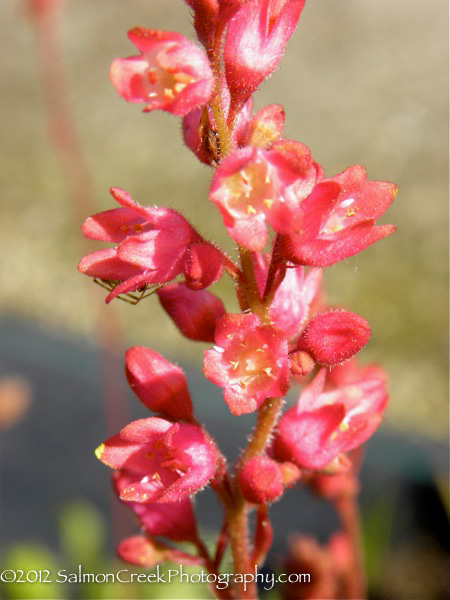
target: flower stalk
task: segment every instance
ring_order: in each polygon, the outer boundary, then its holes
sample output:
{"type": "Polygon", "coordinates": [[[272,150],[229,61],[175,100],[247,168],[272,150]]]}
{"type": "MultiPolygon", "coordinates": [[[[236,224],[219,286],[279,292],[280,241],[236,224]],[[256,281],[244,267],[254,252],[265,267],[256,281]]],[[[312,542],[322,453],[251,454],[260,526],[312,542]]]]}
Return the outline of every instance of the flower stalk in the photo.
{"type": "Polygon", "coordinates": [[[183,140],[199,160],[213,169],[209,199],[217,208],[239,253],[238,265],[177,211],[161,206],[141,206],[127,191],[114,186],[110,191],[119,206],[88,217],[83,226],[84,236],[110,245],[83,257],[78,270],[102,283],[108,290],[107,303],[117,298],[139,301],[155,291],[165,312],[187,339],[208,344],[204,357],[204,376],[222,389],[225,402],[234,416],[257,412],[257,422],[237,463],[229,466],[215,441],[195,417],[195,408],[183,370],[146,346],[131,347],[126,354],[127,381],[144,406],[158,414],[129,424],[99,447],[96,456],[114,470],[115,492],[139,520],[143,534],[123,541],[118,552],[125,561],[150,567],[164,560],[179,560],[188,564],[202,564],[217,581],[225,548],[230,545],[235,573],[229,589],[211,588],[219,598],[257,599],[258,591],[253,575],[269,553],[274,533],[268,506],[300,481],[339,491],[334,497],[344,531],[330,537],[330,548],[322,549],[311,540],[298,542],[300,556],[305,548],[312,567],[319,569],[330,560],[326,584],[339,598],[338,583],[346,579],[351,598],[362,598],[365,594],[360,551],[356,496],[348,493],[352,462],[347,453],[365,443],[382,421],[388,398],[385,375],[379,366],[359,367],[354,357],[370,339],[371,329],[364,317],[343,309],[327,306],[322,287],[322,270],[358,253],[396,230],[392,225],[375,225],[397,194],[397,187],[389,182],[369,181],[364,167],[359,164],[329,178],[304,144],[283,138],[284,109],[275,103],[253,113],[253,94],[278,65],[303,10],[305,0],[253,0],[185,0],[191,9],[197,37],[204,50],[177,33],[135,28],[128,35],[140,54],[113,60],[110,77],[118,93],[128,102],[144,104],[144,112],[160,109],[183,118],[183,140]],[[199,535],[191,496],[210,484],[224,507],[224,521],[211,555],[199,535]],[[233,279],[242,313],[231,313],[210,288],[225,272],[233,279]],[[291,386],[302,384],[297,404],[283,411],[285,396],[291,386]],[[192,542],[197,554],[182,554],[172,545],[178,542],[192,542]],[[250,540],[249,515],[256,513],[255,538],[250,540]],[[156,540],[169,539],[171,546],[156,540]]]}

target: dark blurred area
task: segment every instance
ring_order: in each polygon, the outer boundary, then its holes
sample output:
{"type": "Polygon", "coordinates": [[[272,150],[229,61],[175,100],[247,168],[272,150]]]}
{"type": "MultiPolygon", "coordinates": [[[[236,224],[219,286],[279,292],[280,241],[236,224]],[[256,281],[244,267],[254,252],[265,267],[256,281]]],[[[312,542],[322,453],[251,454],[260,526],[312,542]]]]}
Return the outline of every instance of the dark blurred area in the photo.
{"type": "MultiPolygon", "coordinates": [[[[390,372],[391,401],[384,425],[368,445],[362,476],[362,506],[371,597],[378,600],[438,600],[448,597],[449,514],[448,509],[448,307],[447,227],[448,217],[448,3],[438,0],[431,4],[410,0],[309,0],[280,68],[256,96],[256,107],[279,101],[287,111],[286,136],[304,142],[329,176],[353,164],[365,164],[370,180],[391,180],[400,186],[399,196],[382,221],[400,227],[394,235],[326,272],[325,282],[330,301],[363,315],[372,325],[372,340],[361,356],[363,362],[378,361],[390,372]]],[[[200,368],[204,346],[183,340],[153,297],[133,307],[117,301],[102,310],[119,324],[123,334],[112,359],[118,402],[106,418],[102,397],[103,360],[98,347],[98,316],[92,308],[92,283],[78,273],[76,266],[83,251],[64,176],[50,139],[37,61],[35,32],[20,0],[1,0],[0,27],[5,50],[0,56],[2,125],[0,175],[4,251],[0,254],[0,377],[20,377],[26,388],[22,420],[2,432],[0,467],[0,557],[6,565],[17,542],[40,544],[56,557],[66,556],[59,514],[73,499],[91,505],[106,529],[103,553],[112,560],[112,542],[124,528],[133,532],[133,521],[112,507],[108,470],[93,457],[93,450],[105,437],[109,428],[145,414],[125,384],[121,356],[128,345],[144,344],[185,366],[199,416],[231,458],[238,456],[253,418],[232,418],[218,389],[203,378],[200,368]]],[[[93,182],[98,211],[114,206],[107,189],[112,185],[124,187],[142,204],[166,204],[183,212],[201,232],[234,254],[217,210],[207,200],[210,172],[182,145],[179,120],[165,113],[142,114],[140,105],[127,104],[116,94],[107,76],[112,58],[135,54],[125,32],[135,25],[179,31],[192,38],[188,8],[182,0],[95,0],[65,0],[58,24],[72,113],[93,182]]],[[[324,542],[338,521],[330,508],[297,488],[270,509],[277,535],[268,566],[273,569],[287,549],[286,538],[295,531],[315,534],[324,542]]],[[[219,510],[212,494],[206,491],[196,497],[205,530],[214,529],[219,510]]],[[[236,307],[232,285],[224,278],[215,288],[231,312],[236,307]]],[[[128,597],[109,589],[94,597],[128,597]]],[[[82,597],[82,591],[67,590],[66,597],[82,597]]]]}

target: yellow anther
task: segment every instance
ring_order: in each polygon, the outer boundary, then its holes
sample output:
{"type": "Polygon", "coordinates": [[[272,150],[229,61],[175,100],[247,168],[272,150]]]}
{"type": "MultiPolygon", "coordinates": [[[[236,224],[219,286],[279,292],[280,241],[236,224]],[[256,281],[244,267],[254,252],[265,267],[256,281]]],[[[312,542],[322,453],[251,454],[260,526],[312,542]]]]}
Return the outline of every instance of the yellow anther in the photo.
{"type": "Polygon", "coordinates": [[[141,224],[135,224],[133,227],[136,233],[142,233],[143,229],[143,225],[141,224]]]}
{"type": "Polygon", "coordinates": [[[130,229],[131,228],[127,225],[124,224],[120,226],[120,230],[125,233],[127,233],[130,229]]]}
{"type": "Polygon", "coordinates": [[[105,444],[102,443],[95,451],[95,455],[100,461],[101,459],[105,449],[105,444]]]}
{"type": "Polygon", "coordinates": [[[187,85],[186,83],[180,83],[182,82],[178,83],[177,82],[174,86],[174,89],[177,94],[181,93],[183,90],[187,85]]]}
{"type": "Polygon", "coordinates": [[[256,214],[257,212],[253,206],[249,204],[248,206],[247,204],[247,214],[256,214]]]}
{"type": "Polygon", "coordinates": [[[347,218],[348,217],[351,217],[356,215],[356,210],[352,208],[353,209],[348,209],[345,214],[347,218]]]}
{"type": "Polygon", "coordinates": [[[171,99],[174,99],[175,96],[174,91],[173,89],[169,88],[165,88],[163,93],[164,97],[171,99]]]}
{"type": "Polygon", "coordinates": [[[264,201],[263,201],[265,205],[266,206],[270,209],[274,202],[274,200],[272,199],[264,199],[264,201]]]}
{"type": "Polygon", "coordinates": [[[159,471],[158,473],[157,471],[153,474],[152,479],[158,479],[156,480],[161,481],[161,477],[159,473],[159,471]]]}
{"type": "Polygon", "coordinates": [[[238,368],[239,364],[239,362],[237,361],[230,361],[230,363],[233,368],[233,370],[236,370],[238,368]]]}
{"type": "Polygon", "coordinates": [[[266,368],[264,368],[263,371],[265,373],[269,376],[271,376],[272,372],[272,368],[270,367],[266,368]]]}
{"type": "Polygon", "coordinates": [[[343,432],[347,431],[349,428],[349,424],[344,422],[342,422],[339,427],[339,429],[343,432]]]}
{"type": "Polygon", "coordinates": [[[177,82],[179,82],[185,84],[185,85],[191,82],[194,78],[190,75],[186,73],[180,72],[178,73],[174,73],[173,75],[173,79],[177,82]]]}

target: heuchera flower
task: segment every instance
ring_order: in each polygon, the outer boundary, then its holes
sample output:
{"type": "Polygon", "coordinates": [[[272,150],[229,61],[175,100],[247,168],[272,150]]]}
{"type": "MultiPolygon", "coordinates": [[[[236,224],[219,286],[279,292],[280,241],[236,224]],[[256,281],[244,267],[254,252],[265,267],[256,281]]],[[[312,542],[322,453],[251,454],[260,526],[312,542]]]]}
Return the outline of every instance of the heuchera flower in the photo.
{"type": "Polygon", "coordinates": [[[255,411],[267,397],[276,397],[283,396],[289,387],[289,361],[287,357],[288,347],[287,340],[283,333],[271,326],[261,325],[259,318],[253,314],[227,314],[219,320],[215,334],[216,347],[205,352],[204,371],[206,377],[214,383],[224,388],[224,398],[233,414],[238,415],[255,411]]]}
{"type": "Polygon", "coordinates": [[[362,444],[372,435],[380,423],[388,400],[386,385],[386,379],[382,370],[376,367],[360,370],[359,377],[350,384],[323,392],[326,374],[326,370],[322,368],[311,384],[303,389],[296,406],[288,410],[281,419],[274,445],[275,457],[280,460],[291,460],[301,467],[320,469],[326,466],[341,452],[346,452],[362,444]]]}
{"type": "Polygon", "coordinates": [[[201,290],[213,284],[221,277],[223,261],[220,251],[213,245],[207,242],[200,242],[190,246],[187,252],[183,267],[186,285],[193,290],[201,290]]]}
{"type": "Polygon", "coordinates": [[[200,426],[173,422],[157,417],[150,417],[130,423],[117,435],[110,438],[96,450],[96,456],[109,467],[116,469],[121,469],[131,482],[120,493],[120,500],[142,503],[151,502],[176,502],[188,497],[206,485],[215,474],[217,451],[211,439],[200,426]]]}
{"type": "Polygon", "coordinates": [[[247,128],[245,140],[243,145],[247,145],[260,147],[264,149],[270,148],[273,143],[280,139],[285,125],[285,112],[283,107],[278,104],[273,104],[264,107],[254,114],[249,123],[247,128]]]}
{"type": "Polygon", "coordinates": [[[135,535],[121,541],[117,548],[117,553],[120,559],[126,562],[142,568],[150,568],[162,562],[171,558],[171,553],[169,547],[152,539],[142,535],[135,535]]]}
{"type": "Polygon", "coordinates": [[[303,267],[287,268],[283,281],[277,289],[269,309],[269,315],[274,326],[283,331],[288,337],[291,343],[295,341],[305,326],[308,320],[311,304],[318,293],[322,282],[322,273],[321,269],[312,269],[306,273],[303,267]]]}
{"type": "Polygon", "coordinates": [[[244,464],[239,473],[239,482],[242,493],[246,500],[255,504],[268,503],[272,502],[281,496],[283,492],[283,479],[282,472],[278,463],[269,457],[260,455],[252,458],[244,464]]]}
{"type": "Polygon", "coordinates": [[[369,323],[358,314],[340,309],[320,313],[313,318],[301,335],[296,350],[305,350],[312,356],[315,361],[322,365],[332,366],[347,360],[361,350],[370,339],[371,331],[369,323]]]}
{"type": "Polygon", "coordinates": [[[255,92],[264,79],[273,73],[282,57],[286,45],[294,31],[306,0],[257,0],[250,2],[244,2],[241,8],[229,24],[224,49],[224,59],[227,82],[234,102],[241,105],[255,92]]]}
{"type": "MultiPolygon", "coordinates": [[[[195,515],[194,514],[191,500],[187,497],[178,502],[164,503],[156,503],[122,502],[131,509],[138,519],[140,526],[145,534],[152,536],[163,536],[175,541],[189,541],[195,543],[198,539],[198,534],[195,515]]],[[[114,489],[119,497],[122,491],[128,487],[133,483],[133,479],[126,472],[119,470],[114,473],[113,478],[114,489]]]]}
{"type": "Polygon", "coordinates": [[[218,321],[225,313],[225,308],[221,300],[217,296],[206,290],[194,291],[189,288],[183,283],[177,283],[165,286],[157,292],[160,302],[164,309],[174,322],[183,335],[189,339],[206,342],[214,342],[215,329],[218,321]]]}
{"type": "Polygon", "coordinates": [[[208,59],[203,50],[199,48],[179,33],[150,30],[137,27],[129,31],[128,36],[132,43],[136,45],[141,55],[117,59],[111,64],[110,76],[113,84],[121,96],[130,102],[147,104],[143,111],[161,109],[182,116],[207,102],[214,89],[214,79],[208,59]]]}
{"type": "Polygon", "coordinates": [[[186,378],[181,368],[173,364],[151,349],[140,346],[133,346],[125,354],[126,374],[130,386],[144,405],[151,410],[173,418],[188,421],[193,421],[193,414],[192,401],[188,390],[186,378]]]}
{"type": "Polygon", "coordinates": [[[210,198],[220,209],[230,236],[242,246],[253,251],[261,251],[267,243],[268,235],[266,219],[277,233],[287,233],[290,229],[292,216],[300,199],[289,186],[301,179],[304,183],[305,193],[310,193],[316,180],[317,174],[312,162],[309,150],[301,144],[297,144],[297,153],[290,158],[272,150],[267,151],[256,147],[248,147],[236,151],[224,160],[218,168],[212,181],[210,198]]]}
{"type": "Polygon", "coordinates": [[[368,181],[364,166],[357,165],[349,168],[340,174],[318,185],[310,196],[300,205],[297,216],[293,219],[291,231],[284,239],[284,253],[287,258],[299,264],[321,267],[327,267],[337,262],[360,252],[368,246],[394,232],[397,228],[392,225],[375,226],[375,222],[388,208],[396,196],[398,187],[388,182],[378,181],[368,181]],[[337,188],[326,188],[329,193],[317,195],[318,187],[337,183],[337,188]]]}
{"type": "Polygon", "coordinates": [[[143,207],[136,203],[127,192],[120,188],[111,188],[110,192],[122,208],[103,211],[87,219],[82,228],[83,234],[88,238],[111,243],[117,243],[118,247],[104,249],[90,253],[83,258],[78,267],[81,272],[92,277],[119,283],[107,297],[107,303],[120,294],[136,290],[149,284],[168,282],[183,271],[185,258],[190,245],[201,241],[200,237],[182,215],[172,209],[154,206],[143,207]]]}

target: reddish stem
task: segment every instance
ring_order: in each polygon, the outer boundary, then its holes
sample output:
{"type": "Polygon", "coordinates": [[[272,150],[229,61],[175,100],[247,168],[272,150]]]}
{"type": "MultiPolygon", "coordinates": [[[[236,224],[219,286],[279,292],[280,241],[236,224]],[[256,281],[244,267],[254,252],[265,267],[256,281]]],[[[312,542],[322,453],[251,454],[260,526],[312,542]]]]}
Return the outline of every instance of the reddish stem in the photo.
{"type": "Polygon", "coordinates": [[[363,551],[361,539],[361,528],[358,504],[356,496],[346,494],[335,500],[335,506],[340,517],[343,528],[351,542],[353,554],[353,563],[352,567],[349,571],[348,582],[348,599],[362,600],[367,597],[366,584],[364,574],[364,566],[363,551]]]}

